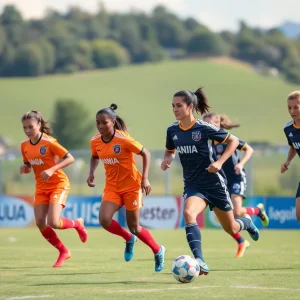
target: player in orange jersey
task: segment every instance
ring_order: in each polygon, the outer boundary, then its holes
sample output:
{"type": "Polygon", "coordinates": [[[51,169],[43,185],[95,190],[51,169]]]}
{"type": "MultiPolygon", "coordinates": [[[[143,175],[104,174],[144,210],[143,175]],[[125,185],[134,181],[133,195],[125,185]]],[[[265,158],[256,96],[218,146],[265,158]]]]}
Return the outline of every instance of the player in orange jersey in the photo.
{"type": "Polygon", "coordinates": [[[22,118],[23,129],[28,138],[21,143],[21,148],[24,164],[20,168],[20,174],[29,174],[33,168],[35,176],[36,185],[34,205],[34,211],[36,224],[44,238],[60,252],[57,260],[53,267],[61,267],[65,260],[71,257],[71,253],[63,244],[53,229],[64,229],[75,228],[82,242],[86,242],[87,238],[87,233],[85,229],[83,219],[72,220],[60,217],[61,212],[65,205],[70,186],[68,178],[62,169],[74,162],[74,157],[51,136],[51,130],[39,111],[31,111],[24,114],[22,118]]]}
{"type": "Polygon", "coordinates": [[[142,197],[144,191],[147,196],[151,190],[151,186],[148,180],[148,175],[150,164],[150,152],[139,143],[129,136],[125,122],[115,113],[117,105],[113,104],[108,108],[104,108],[97,112],[96,117],[96,122],[97,128],[100,134],[96,134],[91,140],[91,151],[92,155],[90,165],[90,171],[87,182],[90,187],[94,187],[94,173],[98,165],[100,160],[103,162],[106,173],[106,181],[99,214],[99,221],[103,228],[109,232],[121,236],[126,241],[126,245],[124,255],[124,259],[128,261],[132,260],[134,244],[138,238],[153,250],[155,261],[155,271],[158,272],[162,270],[164,266],[164,261],[165,247],[157,244],[147,229],[139,225],[140,208],[143,206],[142,197]],[[113,215],[124,205],[126,209],[126,218],[128,227],[131,233],[121,227],[117,221],[113,220],[113,215]],[[134,159],[134,154],[141,155],[143,160],[143,170],[142,174],[137,170],[134,159]]]}

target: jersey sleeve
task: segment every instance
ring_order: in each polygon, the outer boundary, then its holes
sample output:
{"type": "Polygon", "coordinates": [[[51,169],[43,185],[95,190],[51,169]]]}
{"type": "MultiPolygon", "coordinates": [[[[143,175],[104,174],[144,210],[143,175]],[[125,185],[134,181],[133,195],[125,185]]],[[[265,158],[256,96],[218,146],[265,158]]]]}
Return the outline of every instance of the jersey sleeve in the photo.
{"type": "Polygon", "coordinates": [[[56,141],[54,141],[49,145],[51,145],[50,148],[52,152],[53,153],[59,157],[59,158],[63,158],[69,153],[67,149],[66,149],[55,140],[56,141]]]}
{"type": "Polygon", "coordinates": [[[21,144],[21,152],[24,164],[30,164],[27,158],[26,158],[23,144],[21,144]]]}
{"type": "Polygon", "coordinates": [[[125,144],[127,149],[131,152],[136,154],[140,154],[143,149],[144,148],[142,144],[141,144],[137,141],[132,138],[131,136],[127,135],[126,139],[125,140],[125,144]]]}
{"type": "Polygon", "coordinates": [[[237,147],[238,150],[242,151],[246,149],[247,145],[248,144],[243,141],[239,139],[238,138],[239,142],[239,145],[237,147]]]}
{"type": "Polygon", "coordinates": [[[225,130],[221,128],[219,128],[211,124],[207,124],[206,129],[207,135],[210,140],[216,141],[222,144],[225,143],[230,136],[230,133],[225,130]]]}
{"type": "Polygon", "coordinates": [[[98,152],[97,154],[96,148],[94,144],[93,140],[90,141],[91,155],[94,157],[98,157],[98,152]]]}
{"type": "Polygon", "coordinates": [[[167,132],[166,141],[166,150],[169,152],[173,152],[174,154],[175,150],[175,147],[171,134],[170,130],[168,128],[167,132]]]}
{"type": "Polygon", "coordinates": [[[288,135],[288,133],[285,129],[284,132],[286,136],[289,146],[292,146],[293,148],[293,145],[288,135]]]}

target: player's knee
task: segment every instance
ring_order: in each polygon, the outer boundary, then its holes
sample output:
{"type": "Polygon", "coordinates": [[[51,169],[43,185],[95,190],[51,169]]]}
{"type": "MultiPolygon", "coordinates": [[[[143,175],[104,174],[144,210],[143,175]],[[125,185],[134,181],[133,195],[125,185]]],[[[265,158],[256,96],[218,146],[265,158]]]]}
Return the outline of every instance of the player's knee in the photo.
{"type": "Polygon", "coordinates": [[[100,225],[104,228],[108,228],[111,224],[112,220],[109,218],[103,217],[99,217],[99,221],[100,225]]]}
{"type": "Polygon", "coordinates": [[[61,227],[60,220],[61,219],[56,219],[54,220],[50,219],[49,221],[48,219],[48,224],[51,228],[55,229],[59,229],[61,227]]]}
{"type": "Polygon", "coordinates": [[[241,210],[243,209],[237,208],[235,208],[234,211],[234,215],[240,217],[242,217],[244,214],[245,213],[241,210]]]}
{"type": "Polygon", "coordinates": [[[46,220],[44,219],[36,219],[36,226],[40,229],[41,229],[45,228],[47,224],[46,225],[46,220]]]}
{"type": "Polygon", "coordinates": [[[128,224],[128,228],[130,232],[134,235],[138,235],[139,234],[141,230],[141,226],[138,224],[128,224]]]}
{"type": "Polygon", "coordinates": [[[183,213],[184,215],[185,222],[188,223],[195,222],[197,216],[196,216],[194,211],[190,209],[185,208],[183,213]]]}

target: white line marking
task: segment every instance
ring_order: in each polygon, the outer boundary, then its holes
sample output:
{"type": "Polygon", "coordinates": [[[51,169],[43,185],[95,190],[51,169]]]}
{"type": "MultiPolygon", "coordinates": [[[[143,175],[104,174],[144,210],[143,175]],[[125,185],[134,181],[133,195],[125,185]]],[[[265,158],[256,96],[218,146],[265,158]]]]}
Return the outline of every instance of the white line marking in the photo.
{"type": "Polygon", "coordinates": [[[31,299],[46,298],[51,298],[55,296],[51,295],[29,295],[27,296],[20,296],[5,298],[5,300],[17,300],[22,299],[20,300],[25,299],[31,299]]]}
{"type": "Polygon", "coordinates": [[[196,290],[201,289],[218,288],[222,288],[243,289],[247,289],[268,290],[272,290],[293,291],[300,291],[300,288],[295,288],[273,287],[269,287],[249,286],[199,286],[182,286],[181,284],[181,287],[157,288],[155,289],[148,288],[150,289],[139,289],[123,290],[111,291],[107,291],[107,293],[136,293],[140,292],[141,293],[158,292],[162,291],[179,290],[196,290]]]}

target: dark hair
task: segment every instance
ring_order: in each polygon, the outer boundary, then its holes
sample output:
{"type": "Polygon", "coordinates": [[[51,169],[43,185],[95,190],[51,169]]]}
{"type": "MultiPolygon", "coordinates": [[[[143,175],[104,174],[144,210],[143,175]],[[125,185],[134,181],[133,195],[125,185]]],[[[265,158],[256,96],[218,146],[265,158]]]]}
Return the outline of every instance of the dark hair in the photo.
{"type": "Polygon", "coordinates": [[[107,114],[111,120],[115,120],[114,128],[121,131],[126,132],[128,131],[127,128],[126,124],[123,119],[116,115],[115,110],[119,107],[115,104],[111,104],[110,107],[101,109],[97,112],[96,117],[100,114],[107,114]]]}
{"type": "Polygon", "coordinates": [[[40,111],[36,110],[31,110],[23,115],[21,120],[22,122],[25,120],[31,119],[35,119],[38,123],[41,123],[41,126],[40,131],[47,134],[48,135],[52,135],[52,131],[50,127],[47,126],[48,122],[49,121],[45,121],[40,111]]]}
{"type": "Polygon", "coordinates": [[[194,92],[183,90],[176,93],[175,93],[173,97],[183,97],[184,102],[188,105],[193,104],[194,108],[198,114],[199,111],[201,115],[205,113],[208,113],[209,111],[210,106],[208,105],[208,101],[202,89],[203,88],[199,88],[194,92]]]}
{"type": "Polygon", "coordinates": [[[220,115],[216,115],[218,114],[211,112],[213,113],[208,113],[203,115],[203,120],[207,118],[211,119],[212,118],[216,116],[218,118],[220,118],[220,115]]]}

